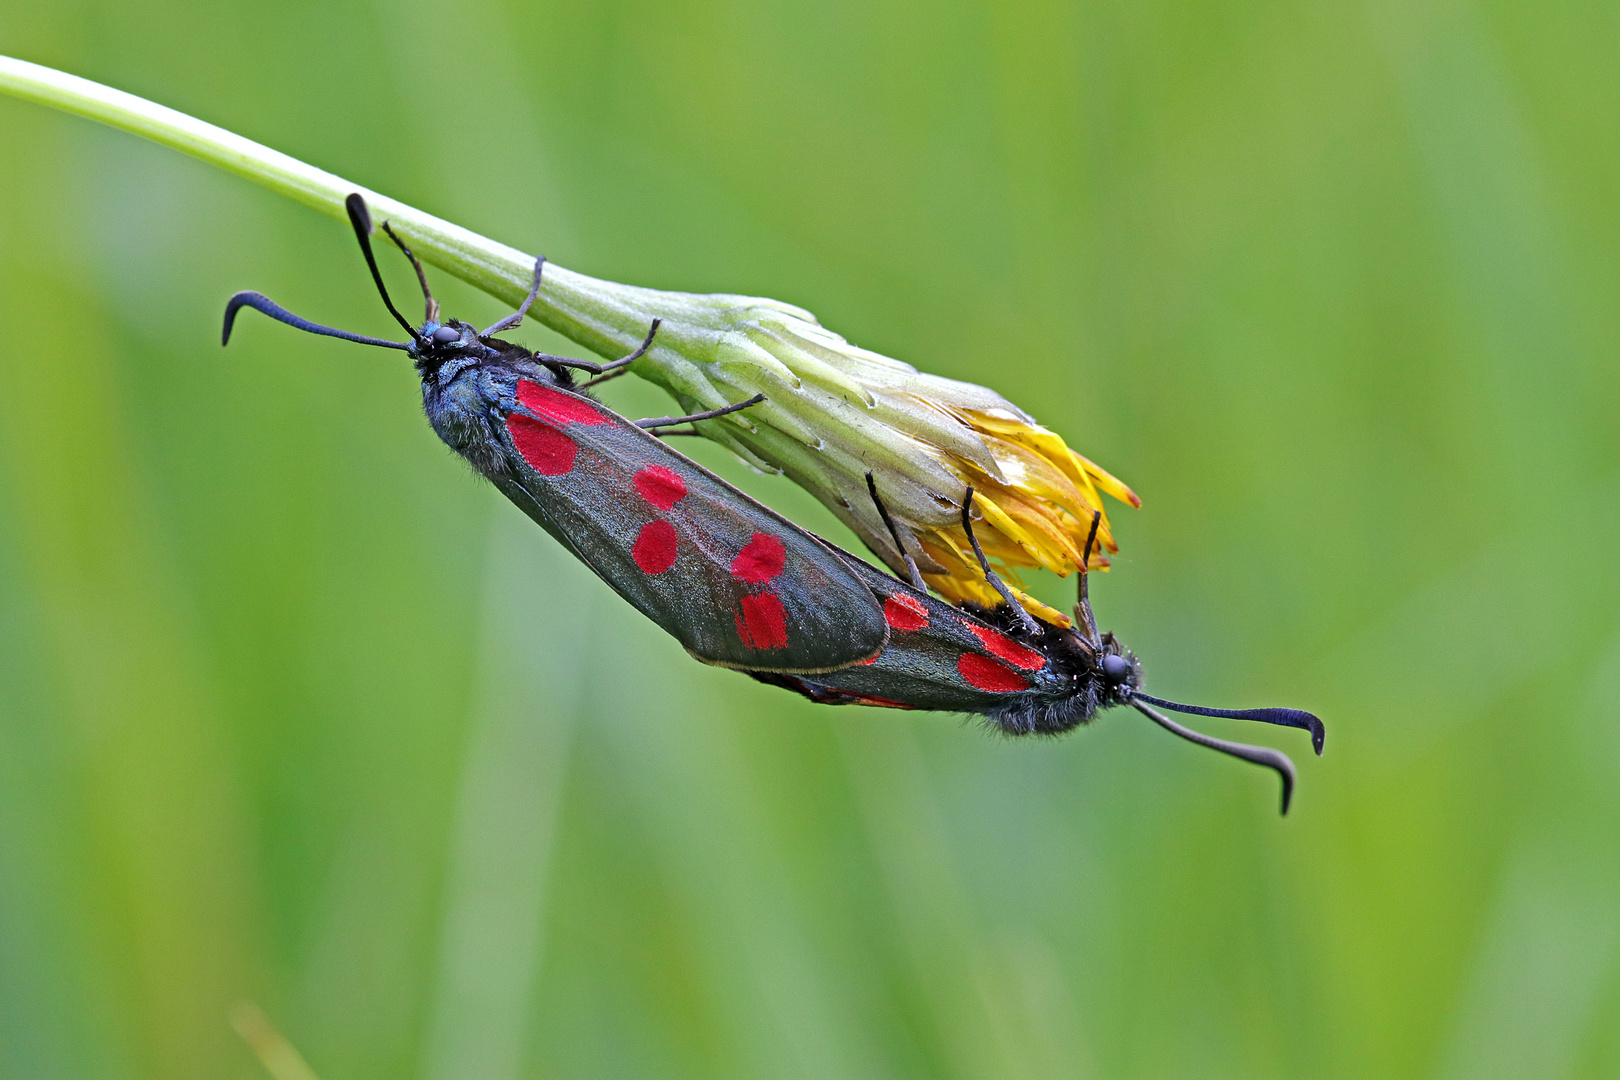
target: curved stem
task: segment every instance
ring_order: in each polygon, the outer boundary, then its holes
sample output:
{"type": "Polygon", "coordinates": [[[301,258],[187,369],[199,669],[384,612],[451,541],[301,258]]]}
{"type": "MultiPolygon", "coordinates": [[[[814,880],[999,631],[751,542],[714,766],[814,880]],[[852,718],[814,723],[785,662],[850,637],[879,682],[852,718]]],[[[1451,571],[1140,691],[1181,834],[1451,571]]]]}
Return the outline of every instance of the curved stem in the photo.
{"type": "MultiPolygon", "coordinates": [[[[0,91],[121,129],[183,152],[255,182],[339,220],[346,220],[345,198],[354,191],[364,196],[377,220],[388,222],[425,261],[512,305],[524,299],[532,282],[535,257],[184,113],[86,79],[15,58],[0,56],[0,91]]],[[[709,321],[707,298],[623,285],[572,272],[548,263],[543,290],[533,309],[539,321],[601,355],[620,356],[641,342],[654,316],[664,315],[667,337],[679,336],[679,327],[669,327],[672,313],[686,314],[696,330],[709,321]]]]}

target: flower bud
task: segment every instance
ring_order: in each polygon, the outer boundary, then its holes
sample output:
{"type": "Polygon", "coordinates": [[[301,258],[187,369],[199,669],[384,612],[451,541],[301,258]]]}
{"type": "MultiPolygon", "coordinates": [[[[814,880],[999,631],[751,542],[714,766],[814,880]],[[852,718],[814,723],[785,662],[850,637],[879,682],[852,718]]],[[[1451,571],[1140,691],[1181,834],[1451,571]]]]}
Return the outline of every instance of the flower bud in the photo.
{"type": "Polygon", "coordinates": [[[897,574],[906,575],[905,564],[867,489],[868,470],[902,540],[928,585],[948,600],[993,607],[1003,602],[986,580],[960,522],[965,489],[973,487],[974,532],[987,557],[1009,571],[1010,584],[1032,613],[1065,625],[1067,617],[1018,590],[1017,568],[1038,566],[1065,577],[1079,569],[1094,515],[1101,515],[1089,568],[1107,567],[1106,552],[1117,551],[1102,502],[1102,492],[1137,507],[1137,495],[1004,398],[982,386],[921,373],[908,364],[849,344],[801,308],[762,298],[660,292],[615,285],[548,268],[565,294],[586,286],[599,294],[564,317],[565,298],[541,294],[553,309],[540,314],[549,324],[606,355],[634,343],[654,316],[663,321],[652,348],[630,370],[666,388],[690,413],[712,410],[763,393],[762,404],[694,426],[758,469],[785,474],[829,507],[897,574]],[[585,330],[582,307],[613,316],[585,330]]]}

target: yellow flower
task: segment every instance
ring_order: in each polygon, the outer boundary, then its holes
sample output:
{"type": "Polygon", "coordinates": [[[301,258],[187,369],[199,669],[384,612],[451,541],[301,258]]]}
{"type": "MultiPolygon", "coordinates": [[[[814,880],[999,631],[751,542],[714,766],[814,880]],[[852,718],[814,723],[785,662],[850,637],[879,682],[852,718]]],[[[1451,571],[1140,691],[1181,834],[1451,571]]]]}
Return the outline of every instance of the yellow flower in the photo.
{"type": "MultiPolygon", "coordinates": [[[[1065,577],[1079,568],[1094,514],[1099,514],[1096,541],[1086,569],[1107,568],[1107,553],[1118,552],[1100,495],[1104,492],[1135,507],[1141,500],[1116,478],[1066,446],[1061,437],[1024,416],[961,410],[957,415],[983,439],[999,469],[999,477],[966,462],[965,479],[975,490],[973,505],[984,517],[973,529],[986,556],[1011,571],[1009,585],[1028,609],[1051,621],[1066,625],[1069,618],[1022,592],[1015,573],[1018,567],[1040,567],[1065,577]]],[[[923,572],[926,583],[945,598],[992,608],[1003,601],[983,575],[957,516],[953,521],[917,533],[920,548],[942,572],[923,572]]]]}

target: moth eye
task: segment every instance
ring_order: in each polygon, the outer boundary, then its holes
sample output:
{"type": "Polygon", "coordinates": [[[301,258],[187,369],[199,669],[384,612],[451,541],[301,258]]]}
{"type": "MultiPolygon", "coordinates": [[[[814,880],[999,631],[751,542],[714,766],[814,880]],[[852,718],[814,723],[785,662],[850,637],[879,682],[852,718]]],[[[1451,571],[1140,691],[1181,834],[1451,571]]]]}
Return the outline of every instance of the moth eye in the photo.
{"type": "Polygon", "coordinates": [[[1102,668],[1105,679],[1112,683],[1123,683],[1128,679],[1131,669],[1131,665],[1123,656],[1115,655],[1106,655],[1102,661],[1102,668]]]}
{"type": "Polygon", "coordinates": [[[441,326],[433,331],[430,336],[433,342],[440,345],[449,344],[459,340],[460,335],[459,331],[448,326],[441,326]]]}

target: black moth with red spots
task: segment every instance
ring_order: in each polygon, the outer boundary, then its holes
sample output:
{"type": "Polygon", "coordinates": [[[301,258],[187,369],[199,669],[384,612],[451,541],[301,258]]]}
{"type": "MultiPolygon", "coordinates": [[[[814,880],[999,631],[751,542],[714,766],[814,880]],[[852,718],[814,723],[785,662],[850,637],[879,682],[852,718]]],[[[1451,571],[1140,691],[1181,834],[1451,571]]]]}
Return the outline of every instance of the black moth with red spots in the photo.
{"type": "MultiPolygon", "coordinates": [[[[439,437],[615,590],[706,663],[729,667],[821,702],[976,713],[1007,734],[1056,734],[1086,723],[1103,707],[1130,703],[1179,734],[1276,769],[1284,780],[1284,810],[1292,787],[1292,766],[1276,751],[1225,743],[1182,728],[1143,703],[1170,705],[1140,694],[1140,664],[1109,635],[1098,635],[1083,593],[1075,627],[1058,626],[1005,606],[992,611],[954,607],[789,522],[664,443],[653,430],[746,407],[756,400],[697,416],[633,423],[599,403],[573,382],[574,369],[600,376],[619,372],[651,346],[657,321],[640,350],[609,366],[536,353],[494,335],[517,324],[539,291],[543,260],[536,263],[533,290],[519,311],[483,331],[459,320],[442,320],[415,257],[428,313],[419,328],[398,314],[383,284],[370,246],[371,221],[360,195],[348,198],[350,218],[383,301],[411,338],[402,344],[304,321],[256,292],[237,293],[227,305],[223,338],[228,340],[236,312],[245,305],[306,331],[405,351],[416,364],[428,419],[439,437]]],[[[1293,710],[1197,711],[1310,728],[1320,753],[1321,722],[1293,710]]]]}
{"type": "Polygon", "coordinates": [[[1003,617],[1002,612],[958,609],[848,555],[873,593],[883,598],[883,611],[890,630],[889,644],[876,659],[828,673],[806,676],[754,672],[755,678],[795,690],[818,702],[966,712],[981,715],[999,731],[1009,735],[1062,734],[1090,720],[1099,709],[1127,703],[1140,682],[1140,664],[1108,634],[1096,648],[1073,629],[1038,620],[1038,632],[1031,636],[1018,620],[1003,617]],[[1107,657],[1117,658],[1120,663],[1103,665],[1107,657]]]}

